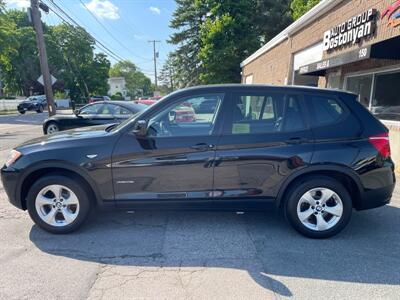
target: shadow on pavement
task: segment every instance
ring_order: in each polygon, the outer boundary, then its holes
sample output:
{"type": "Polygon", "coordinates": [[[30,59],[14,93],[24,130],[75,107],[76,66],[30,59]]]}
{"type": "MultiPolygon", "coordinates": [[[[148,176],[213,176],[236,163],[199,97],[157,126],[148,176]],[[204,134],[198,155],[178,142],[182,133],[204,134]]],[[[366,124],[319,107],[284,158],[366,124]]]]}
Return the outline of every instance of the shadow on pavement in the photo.
{"type": "Polygon", "coordinates": [[[400,285],[400,260],[399,256],[400,242],[400,209],[392,206],[386,206],[378,209],[354,213],[349,226],[338,236],[325,240],[314,240],[303,237],[292,230],[286,225],[281,216],[274,211],[263,213],[254,212],[238,215],[228,212],[143,211],[134,213],[118,212],[106,213],[101,211],[81,230],[71,235],[51,235],[33,226],[30,233],[30,239],[39,249],[47,253],[82,260],[115,265],[132,266],[193,267],[231,268],[245,270],[261,286],[283,296],[292,296],[292,292],[281,282],[280,277],[291,277],[355,283],[365,283],[391,285],[400,285]]]}

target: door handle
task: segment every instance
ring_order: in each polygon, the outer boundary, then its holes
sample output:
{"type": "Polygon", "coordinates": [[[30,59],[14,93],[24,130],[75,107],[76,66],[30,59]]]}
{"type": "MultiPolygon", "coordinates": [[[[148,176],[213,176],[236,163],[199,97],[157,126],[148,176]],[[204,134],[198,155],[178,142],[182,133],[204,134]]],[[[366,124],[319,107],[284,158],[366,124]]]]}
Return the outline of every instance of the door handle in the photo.
{"type": "Polygon", "coordinates": [[[196,150],[203,151],[210,149],[213,149],[214,147],[214,145],[205,143],[200,143],[195,145],[194,145],[189,148],[196,150]]]}
{"type": "Polygon", "coordinates": [[[291,138],[287,140],[286,141],[287,144],[299,144],[308,142],[308,139],[299,137],[294,137],[292,138],[291,138]]]}

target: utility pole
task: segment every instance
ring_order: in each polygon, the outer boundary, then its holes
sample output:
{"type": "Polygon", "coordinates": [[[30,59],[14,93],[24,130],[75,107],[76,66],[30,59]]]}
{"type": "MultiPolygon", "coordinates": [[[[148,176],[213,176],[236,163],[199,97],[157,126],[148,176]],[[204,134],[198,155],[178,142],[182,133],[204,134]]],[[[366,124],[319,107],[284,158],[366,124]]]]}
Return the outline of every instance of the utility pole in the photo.
{"type": "Polygon", "coordinates": [[[41,70],[43,77],[44,88],[48,107],[48,112],[49,116],[56,115],[56,108],[54,103],[52,87],[52,82],[48,64],[47,56],[45,44],[41,19],[41,15],[39,10],[39,6],[43,9],[49,9],[43,3],[39,4],[39,0],[31,0],[31,15],[34,28],[36,35],[37,47],[38,47],[41,70]]]}
{"type": "Polygon", "coordinates": [[[162,41],[155,40],[151,40],[147,42],[154,44],[153,45],[153,54],[154,68],[155,76],[154,74],[155,86],[156,91],[157,89],[157,61],[158,53],[156,51],[156,46],[155,48],[156,43],[160,43],[162,41]]]}

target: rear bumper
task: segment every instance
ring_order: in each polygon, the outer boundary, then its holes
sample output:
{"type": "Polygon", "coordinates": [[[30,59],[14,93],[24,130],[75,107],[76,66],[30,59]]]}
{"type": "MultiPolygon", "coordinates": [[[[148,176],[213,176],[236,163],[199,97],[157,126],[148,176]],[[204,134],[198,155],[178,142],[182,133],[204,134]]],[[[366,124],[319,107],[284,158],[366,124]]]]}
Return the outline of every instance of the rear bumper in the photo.
{"type": "Polygon", "coordinates": [[[19,172],[11,168],[9,168],[3,167],[0,172],[1,176],[1,180],[4,188],[9,200],[9,202],[18,208],[22,209],[26,209],[17,195],[19,195],[18,190],[17,192],[20,174],[19,172]]]}
{"type": "Polygon", "coordinates": [[[390,202],[395,186],[395,184],[394,184],[381,188],[364,191],[362,198],[359,205],[355,208],[358,210],[363,210],[375,208],[388,204],[390,202]]]}

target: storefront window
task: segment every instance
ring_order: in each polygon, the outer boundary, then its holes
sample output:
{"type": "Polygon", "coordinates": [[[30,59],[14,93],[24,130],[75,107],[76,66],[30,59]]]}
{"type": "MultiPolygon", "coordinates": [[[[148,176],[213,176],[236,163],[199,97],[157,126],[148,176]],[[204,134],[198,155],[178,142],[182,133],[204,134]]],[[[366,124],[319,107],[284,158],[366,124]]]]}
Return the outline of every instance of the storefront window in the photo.
{"type": "Polygon", "coordinates": [[[372,75],[367,75],[348,77],[347,80],[347,90],[359,95],[359,100],[362,104],[368,108],[370,103],[371,90],[372,86],[373,79],[373,75],[371,74],[372,75]]]}
{"type": "Polygon", "coordinates": [[[400,71],[395,73],[377,74],[376,73],[374,90],[374,94],[371,111],[379,118],[385,120],[395,120],[400,121],[400,71]]]}

